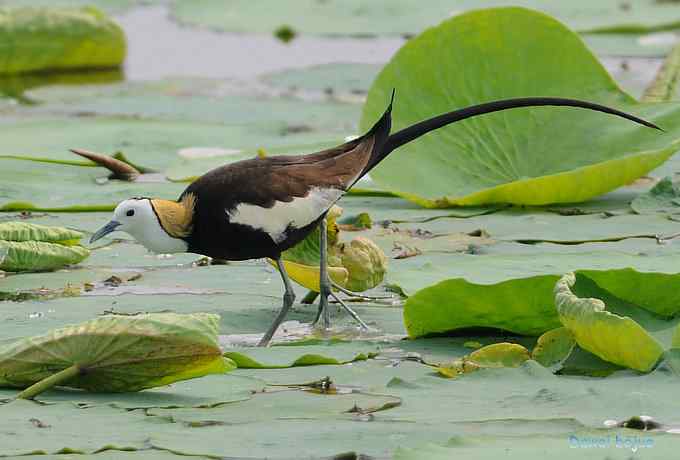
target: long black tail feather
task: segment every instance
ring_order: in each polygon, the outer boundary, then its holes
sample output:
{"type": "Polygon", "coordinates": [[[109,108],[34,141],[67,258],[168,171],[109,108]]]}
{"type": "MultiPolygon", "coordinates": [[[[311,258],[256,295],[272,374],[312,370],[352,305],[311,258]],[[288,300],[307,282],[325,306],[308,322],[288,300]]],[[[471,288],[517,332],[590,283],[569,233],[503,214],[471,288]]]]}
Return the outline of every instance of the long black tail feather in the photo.
{"type": "MultiPolygon", "coordinates": [[[[565,106],[581,108],[597,111],[621,117],[648,127],[663,131],[660,127],[652,123],[627,113],[603,105],[574,99],[546,97],[529,97],[500,100],[481,104],[457,110],[422,121],[390,135],[385,141],[380,143],[381,148],[374,149],[373,156],[361,175],[366,174],[393,151],[401,146],[410,142],[432,131],[458,121],[484,114],[516,108],[542,106],[565,106]]],[[[380,126],[384,129],[385,125],[389,126],[389,119],[394,98],[394,91],[392,91],[392,100],[381,120],[374,127],[371,132],[380,126]]]]}

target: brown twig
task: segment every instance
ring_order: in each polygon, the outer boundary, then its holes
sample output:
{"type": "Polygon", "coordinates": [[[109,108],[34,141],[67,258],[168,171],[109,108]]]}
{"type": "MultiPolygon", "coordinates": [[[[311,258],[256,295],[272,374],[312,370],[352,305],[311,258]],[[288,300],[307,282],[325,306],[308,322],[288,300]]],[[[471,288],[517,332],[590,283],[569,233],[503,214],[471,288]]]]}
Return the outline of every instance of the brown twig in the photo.
{"type": "Polygon", "coordinates": [[[122,180],[132,182],[141,174],[138,170],[132,166],[124,162],[108,156],[81,149],[70,149],[70,151],[76,154],[92,161],[98,165],[107,168],[112,174],[109,178],[122,180]]]}

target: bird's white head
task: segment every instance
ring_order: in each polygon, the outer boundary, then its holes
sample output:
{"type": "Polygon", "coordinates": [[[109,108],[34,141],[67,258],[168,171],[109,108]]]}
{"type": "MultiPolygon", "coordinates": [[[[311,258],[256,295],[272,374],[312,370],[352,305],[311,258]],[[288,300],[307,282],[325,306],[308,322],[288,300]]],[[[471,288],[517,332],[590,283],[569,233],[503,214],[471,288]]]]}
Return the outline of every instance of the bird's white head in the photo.
{"type": "Polygon", "coordinates": [[[179,202],[146,198],[134,198],[123,201],[115,208],[112,220],[93,234],[90,240],[91,243],[115,231],[121,231],[126,232],[151,251],[158,253],[174,253],[187,251],[188,245],[184,238],[191,234],[193,215],[195,201],[191,195],[179,202]]]}

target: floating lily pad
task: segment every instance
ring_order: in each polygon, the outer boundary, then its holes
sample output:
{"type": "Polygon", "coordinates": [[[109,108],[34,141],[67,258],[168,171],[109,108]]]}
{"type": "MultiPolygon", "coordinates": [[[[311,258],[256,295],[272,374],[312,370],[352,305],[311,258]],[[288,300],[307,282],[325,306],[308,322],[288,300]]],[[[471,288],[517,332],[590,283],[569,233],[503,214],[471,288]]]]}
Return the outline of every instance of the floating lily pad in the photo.
{"type": "Polygon", "coordinates": [[[121,28],[103,13],[93,7],[77,9],[31,8],[0,8],[0,33],[5,41],[2,51],[0,74],[14,74],[26,72],[55,70],[108,68],[121,66],[126,54],[125,36],[121,28]]]}
{"type": "Polygon", "coordinates": [[[676,104],[639,104],[621,90],[576,34],[549,16],[521,8],[500,8],[472,12],[449,19],[405,44],[381,72],[369,92],[361,123],[362,129],[367,129],[383,111],[392,89],[396,88],[393,130],[454,109],[498,99],[547,95],[577,98],[614,106],[653,120],[668,130],[665,134],[618,118],[579,109],[546,107],[514,110],[482,116],[443,128],[398,150],[373,171],[371,176],[378,186],[429,207],[440,207],[504,202],[531,205],[584,201],[631,182],[663,163],[676,151],[680,142],[680,107],[676,104]],[[423,71],[431,68],[433,61],[438,63],[437,72],[423,71]],[[556,45],[562,52],[554,52],[556,45]]]}
{"type": "Polygon", "coordinates": [[[0,351],[0,386],[35,389],[35,384],[72,370],[63,381],[51,383],[98,392],[116,392],[137,391],[214,373],[223,373],[235,367],[233,363],[223,358],[217,340],[217,316],[205,314],[181,315],[167,313],[132,316],[107,316],[78,325],[57,330],[40,337],[28,338],[4,345],[0,351]]]}

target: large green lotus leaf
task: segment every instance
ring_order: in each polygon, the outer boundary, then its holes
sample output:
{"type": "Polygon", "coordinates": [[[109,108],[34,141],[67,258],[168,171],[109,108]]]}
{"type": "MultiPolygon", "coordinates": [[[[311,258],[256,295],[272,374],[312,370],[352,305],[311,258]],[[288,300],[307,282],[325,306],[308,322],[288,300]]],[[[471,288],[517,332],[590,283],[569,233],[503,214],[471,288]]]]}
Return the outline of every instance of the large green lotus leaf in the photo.
{"type": "MultiPolygon", "coordinates": [[[[611,283],[611,279],[616,275],[616,271],[605,278],[609,283],[599,284],[596,277],[591,278],[591,273],[568,273],[555,286],[555,301],[560,319],[565,326],[574,336],[579,346],[607,361],[644,372],[651,370],[658,362],[666,348],[671,345],[671,339],[679,320],[663,317],[629,301],[616,297],[616,288],[625,283],[633,283],[639,286],[654,274],[637,275],[632,271],[623,271],[616,283],[611,283]],[[614,292],[608,291],[606,287],[614,285],[614,292]]],[[[677,283],[674,278],[665,278],[666,283],[662,284],[663,278],[654,283],[658,289],[670,290],[677,283]]],[[[669,314],[669,309],[662,306],[659,310],[669,314]]],[[[629,293],[630,289],[624,286],[623,293],[629,293]]],[[[679,309],[676,303],[674,314],[679,309]]]]}
{"type": "Polygon", "coordinates": [[[432,0],[424,4],[415,0],[383,0],[367,2],[360,0],[348,0],[341,2],[320,2],[313,0],[301,0],[285,5],[274,0],[253,3],[243,0],[233,1],[226,5],[219,0],[198,0],[190,3],[174,0],[173,15],[182,22],[230,31],[251,32],[272,32],[284,23],[301,32],[325,35],[378,35],[415,34],[447,17],[470,9],[500,6],[521,6],[538,9],[556,17],[577,30],[609,30],[627,32],[671,28],[680,23],[680,14],[671,2],[648,0],[634,0],[625,7],[617,0],[600,0],[596,2],[577,0],[562,2],[547,0],[459,0],[453,4],[446,0],[432,0]]]}
{"type": "MultiPolygon", "coordinates": [[[[571,325],[565,322],[565,318],[572,318],[574,314],[567,315],[555,310],[554,287],[559,278],[557,269],[553,274],[511,279],[493,284],[477,284],[462,278],[447,279],[419,290],[407,299],[404,311],[404,323],[410,337],[419,337],[477,327],[491,327],[521,334],[538,335],[564,324],[576,338],[577,343],[587,350],[602,358],[617,364],[640,369],[638,366],[607,358],[600,349],[614,345],[607,343],[596,349],[583,343],[571,325]]],[[[617,314],[633,317],[655,336],[651,341],[660,340],[670,346],[670,337],[678,320],[673,319],[680,307],[674,287],[680,275],[655,272],[641,272],[628,268],[615,270],[579,270],[577,274],[581,282],[577,287],[588,286],[593,289],[592,296],[606,296],[605,300],[617,314]]],[[[628,318],[623,324],[633,324],[646,336],[643,327],[628,318]]],[[[596,331],[589,329],[581,334],[596,336],[596,331]]],[[[536,259],[528,258],[525,263],[539,265],[536,259]]],[[[556,259],[553,254],[553,270],[556,259]]],[[[613,315],[608,312],[604,316],[608,317],[613,315]]],[[[660,353],[663,348],[653,350],[660,353]]]]}
{"type": "Polygon", "coordinates": [[[620,89],[578,36],[557,21],[540,13],[520,8],[502,8],[472,12],[450,19],[420,35],[403,46],[381,72],[369,92],[361,123],[362,130],[373,124],[383,110],[393,88],[397,89],[393,127],[395,131],[426,118],[458,108],[496,99],[546,95],[578,98],[615,106],[655,121],[667,130],[665,134],[611,116],[567,108],[529,108],[487,115],[449,126],[408,145],[393,154],[370,174],[378,186],[429,207],[439,207],[503,202],[534,205],[584,201],[628,183],[657,167],[672,155],[680,144],[680,108],[675,104],[638,104],[620,89]],[[438,62],[437,72],[431,72],[432,62],[438,62]],[[558,45],[560,53],[553,52],[558,45]]]}
{"type": "Polygon", "coordinates": [[[0,74],[15,74],[24,72],[94,68],[107,68],[120,66],[125,58],[126,48],[124,33],[118,25],[93,6],[79,9],[29,8],[0,8],[0,34],[3,38],[3,45],[0,49],[0,74]]]}
{"type": "Polygon", "coordinates": [[[130,316],[106,316],[78,325],[63,328],[38,337],[22,339],[4,346],[0,351],[0,385],[23,388],[29,386],[75,365],[79,371],[77,375],[61,385],[101,392],[116,392],[137,391],[214,373],[222,373],[235,368],[233,363],[223,358],[217,340],[218,316],[208,314],[181,315],[167,313],[130,316]]]}
{"type": "Polygon", "coordinates": [[[520,334],[531,335],[539,335],[547,330],[561,326],[555,311],[551,291],[559,276],[547,275],[521,279],[517,279],[490,285],[476,284],[461,278],[447,280],[421,290],[407,299],[404,310],[404,323],[410,337],[418,337],[461,329],[477,327],[497,328],[520,334]]]}

